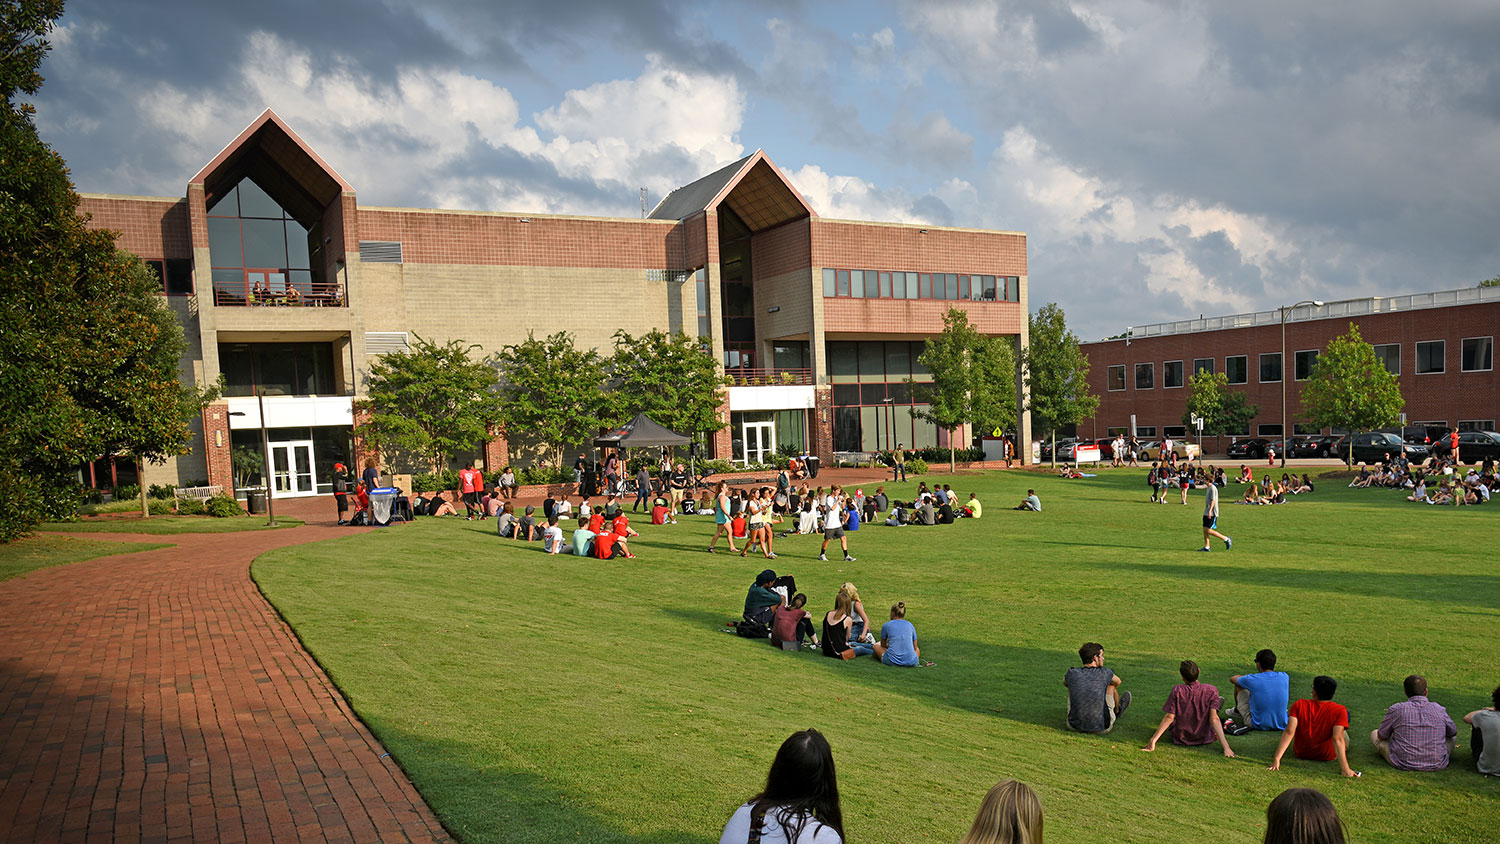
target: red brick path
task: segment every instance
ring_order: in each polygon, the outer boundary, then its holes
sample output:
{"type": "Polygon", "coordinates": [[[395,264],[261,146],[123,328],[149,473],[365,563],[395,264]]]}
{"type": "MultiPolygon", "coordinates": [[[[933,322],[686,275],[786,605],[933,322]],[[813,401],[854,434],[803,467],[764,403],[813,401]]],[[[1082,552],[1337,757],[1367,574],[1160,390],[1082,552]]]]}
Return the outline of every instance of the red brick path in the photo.
{"type": "MultiPolygon", "coordinates": [[[[175,547],[45,569],[0,585],[0,841],[126,841],[450,841],[420,796],[258,591],[248,575],[251,559],[266,550],[347,533],[324,522],[282,531],[164,537],[90,534],[97,538],[176,543],[175,547]]],[[[284,515],[318,515],[332,508],[323,499],[281,507],[284,515]]]]}

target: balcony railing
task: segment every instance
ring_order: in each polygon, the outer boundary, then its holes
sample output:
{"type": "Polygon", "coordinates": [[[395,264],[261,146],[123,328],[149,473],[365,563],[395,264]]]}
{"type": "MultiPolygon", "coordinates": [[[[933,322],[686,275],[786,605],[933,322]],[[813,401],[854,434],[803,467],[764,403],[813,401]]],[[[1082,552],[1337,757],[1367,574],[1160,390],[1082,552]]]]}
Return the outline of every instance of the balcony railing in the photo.
{"type": "Polygon", "coordinates": [[[223,307],[256,306],[279,307],[341,307],[347,304],[341,285],[338,281],[292,281],[273,278],[270,282],[237,282],[221,280],[214,280],[215,305],[223,307]]]}
{"type": "Polygon", "coordinates": [[[734,386],[789,386],[814,384],[812,369],[799,369],[777,368],[770,369],[756,368],[734,368],[725,370],[734,386]]]}

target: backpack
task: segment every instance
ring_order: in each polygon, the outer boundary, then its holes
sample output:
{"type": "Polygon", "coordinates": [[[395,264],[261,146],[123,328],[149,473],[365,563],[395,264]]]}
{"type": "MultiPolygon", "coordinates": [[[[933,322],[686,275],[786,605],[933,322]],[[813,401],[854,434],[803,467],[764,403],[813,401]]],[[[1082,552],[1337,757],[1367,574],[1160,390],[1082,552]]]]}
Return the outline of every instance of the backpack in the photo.
{"type": "Polygon", "coordinates": [[[1147,485],[1154,488],[1158,482],[1158,473],[1156,469],[1153,469],[1148,472],[1147,481],[1147,485]]]}
{"type": "Polygon", "coordinates": [[[740,636],[745,638],[760,639],[769,639],[771,632],[769,625],[756,621],[742,620],[735,624],[736,633],[740,636]]]}

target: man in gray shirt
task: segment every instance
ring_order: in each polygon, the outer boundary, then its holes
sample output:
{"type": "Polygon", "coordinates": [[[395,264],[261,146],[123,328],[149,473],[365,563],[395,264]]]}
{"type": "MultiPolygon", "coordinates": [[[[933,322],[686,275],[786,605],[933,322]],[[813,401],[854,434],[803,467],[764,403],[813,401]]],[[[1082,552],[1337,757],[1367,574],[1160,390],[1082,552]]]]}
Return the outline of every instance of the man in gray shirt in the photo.
{"type": "Polygon", "coordinates": [[[1068,704],[1067,725],[1071,730],[1088,733],[1106,733],[1111,730],[1118,716],[1124,712],[1131,702],[1131,693],[1120,691],[1121,679],[1110,669],[1103,667],[1103,645],[1090,642],[1083,645],[1079,650],[1082,666],[1068,669],[1065,675],[1064,683],[1068,690],[1068,704]]]}
{"type": "Polygon", "coordinates": [[[1206,489],[1206,497],[1205,508],[1202,522],[1204,546],[1197,550],[1204,552],[1211,552],[1211,537],[1216,537],[1224,542],[1226,550],[1232,549],[1232,538],[1221,533],[1216,530],[1219,511],[1219,490],[1216,484],[1210,483],[1206,489]]]}
{"type": "Polygon", "coordinates": [[[1500,776],[1500,686],[1492,692],[1493,707],[1480,709],[1465,715],[1463,720],[1473,728],[1471,736],[1471,745],[1475,758],[1476,766],[1479,772],[1491,776],[1500,776]]]}

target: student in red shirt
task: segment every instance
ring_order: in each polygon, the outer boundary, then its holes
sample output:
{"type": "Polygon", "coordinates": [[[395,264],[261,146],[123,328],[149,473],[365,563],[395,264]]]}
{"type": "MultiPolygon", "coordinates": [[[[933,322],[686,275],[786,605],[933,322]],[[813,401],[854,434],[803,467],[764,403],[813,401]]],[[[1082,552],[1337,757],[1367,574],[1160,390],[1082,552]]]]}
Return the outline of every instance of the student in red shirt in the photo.
{"type": "Polygon", "coordinates": [[[473,462],[469,462],[459,473],[460,489],[466,509],[466,520],[472,521],[479,508],[479,494],[482,488],[482,473],[475,469],[473,462]]]}
{"type": "Polygon", "coordinates": [[[605,517],[602,511],[594,511],[590,517],[588,525],[589,530],[597,534],[604,532],[605,517]]]}
{"type": "Polygon", "coordinates": [[[639,535],[637,531],[629,527],[629,519],[622,513],[612,521],[611,532],[623,539],[639,535]]]}
{"type": "Polygon", "coordinates": [[[611,559],[621,557],[632,558],[636,556],[628,550],[626,537],[611,532],[600,532],[594,538],[594,556],[599,559],[611,559]]]}
{"type": "Polygon", "coordinates": [[[1283,732],[1268,770],[1280,770],[1281,759],[1290,744],[1296,758],[1318,761],[1338,761],[1342,775],[1346,777],[1358,777],[1361,773],[1350,769],[1346,754],[1349,722],[1347,709],[1332,700],[1337,687],[1336,680],[1322,674],[1313,679],[1314,699],[1298,699],[1290,708],[1287,725],[1283,732]]]}

